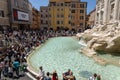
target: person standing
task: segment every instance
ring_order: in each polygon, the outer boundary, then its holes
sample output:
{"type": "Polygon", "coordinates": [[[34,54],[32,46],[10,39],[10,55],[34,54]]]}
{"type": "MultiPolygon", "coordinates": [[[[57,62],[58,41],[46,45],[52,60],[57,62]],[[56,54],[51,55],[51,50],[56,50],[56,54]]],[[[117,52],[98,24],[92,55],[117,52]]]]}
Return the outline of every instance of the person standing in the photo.
{"type": "Polygon", "coordinates": [[[99,74],[97,77],[97,80],[101,80],[101,76],[99,74]]]}
{"type": "Polygon", "coordinates": [[[17,77],[19,77],[19,70],[20,64],[18,60],[16,59],[13,63],[13,73],[15,70],[17,77]]]}
{"type": "Polygon", "coordinates": [[[0,63],[0,80],[1,80],[1,75],[3,71],[4,66],[4,62],[2,60],[0,63]]]}
{"type": "Polygon", "coordinates": [[[8,75],[8,68],[9,66],[8,61],[5,61],[3,69],[3,74],[6,78],[8,75]]]}
{"type": "Polygon", "coordinates": [[[58,76],[56,70],[55,70],[52,75],[52,80],[58,80],[58,76]]]}
{"type": "Polygon", "coordinates": [[[44,80],[51,80],[51,77],[49,75],[51,74],[48,72],[45,74],[47,75],[44,80]]]}
{"type": "Polygon", "coordinates": [[[68,80],[67,76],[70,76],[72,72],[69,68],[68,71],[64,73],[63,74],[63,80],[68,80]]]}
{"type": "Polygon", "coordinates": [[[40,66],[39,69],[40,69],[39,74],[38,78],[39,76],[39,80],[44,80],[44,75],[45,73],[42,66],[40,66]]]}
{"type": "Polygon", "coordinates": [[[8,71],[8,76],[11,78],[13,78],[13,68],[12,64],[9,64],[8,71]]]}

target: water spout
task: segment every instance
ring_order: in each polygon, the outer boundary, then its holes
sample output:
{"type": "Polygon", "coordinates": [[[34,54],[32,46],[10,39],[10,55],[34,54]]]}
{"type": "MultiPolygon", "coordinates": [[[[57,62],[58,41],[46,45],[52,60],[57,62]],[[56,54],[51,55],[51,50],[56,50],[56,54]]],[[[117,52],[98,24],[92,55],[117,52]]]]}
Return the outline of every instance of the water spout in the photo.
{"type": "Polygon", "coordinates": [[[84,38],[80,38],[79,44],[85,47],[87,47],[87,45],[83,39],[84,38]]]}

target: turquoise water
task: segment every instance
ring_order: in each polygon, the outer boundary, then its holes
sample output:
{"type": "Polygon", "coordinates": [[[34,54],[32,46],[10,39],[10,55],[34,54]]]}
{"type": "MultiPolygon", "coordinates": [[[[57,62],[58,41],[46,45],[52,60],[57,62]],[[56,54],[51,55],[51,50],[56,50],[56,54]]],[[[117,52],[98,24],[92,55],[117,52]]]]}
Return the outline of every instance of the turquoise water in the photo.
{"type": "Polygon", "coordinates": [[[100,74],[102,78],[102,80],[120,80],[120,67],[115,66],[111,65],[102,66],[96,63],[93,59],[86,56],[80,53],[79,51],[81,47],[77,40],[73,38],[69,37],[57,37],[59,38],[54,38],[50,39],[40,48],[34,52],[34,53],[29,59],[30,62],[32,67],[33,67],[35,72],[39,72],[39,66],[43,66],[45,72],[51,72],[51,73],[55,70],[56,70],[60,79],[62,79],[62,73],[68,70],[69,69],[71,69],[76,78],[76,80],[85,80],[94,73],[100,74]]]}
{"type": "MultiPolygon", "coordinates": [[[[98,52],[98,54],[97,52],[98,56],[106,60],[110,60],[112,62],[116,62],[120,64],[120,55],[116,56],[117,55],[111,55],[110,53],[98,52]]],[[[119,54],[119,53],[118,52],[118,54],[119,54]]]]}

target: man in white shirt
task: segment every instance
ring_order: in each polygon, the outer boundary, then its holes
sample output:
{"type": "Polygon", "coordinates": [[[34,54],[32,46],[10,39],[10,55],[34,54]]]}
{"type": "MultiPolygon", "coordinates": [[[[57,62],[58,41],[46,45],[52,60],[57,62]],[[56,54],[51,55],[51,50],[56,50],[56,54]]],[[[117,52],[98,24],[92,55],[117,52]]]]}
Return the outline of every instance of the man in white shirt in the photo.
{"type": "Polygon", "coordinates": [[[44,80],[44,74],[45,74],[41,65],[39,68],[40,69],[39,74],[39,80],[44,80]]]}

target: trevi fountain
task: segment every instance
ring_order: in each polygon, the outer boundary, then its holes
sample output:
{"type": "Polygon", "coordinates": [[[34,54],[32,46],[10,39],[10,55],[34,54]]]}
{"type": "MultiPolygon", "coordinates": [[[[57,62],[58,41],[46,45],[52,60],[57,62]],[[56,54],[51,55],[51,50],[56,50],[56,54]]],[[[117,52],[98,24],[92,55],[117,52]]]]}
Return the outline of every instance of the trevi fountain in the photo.
{"type": "Polygon", "coordinates": [[[57,72],[60,80],[62,80],[62,73],[68,70],[69,69],[71,69],[76,78],[76,80],[86,80],[95,73],[101,75],[102,80],[120,80],[120,23],[119,19],[120,19],[118,12],[120,11],[119,6],[120,1],[118,0],[97,0],[96,11],[96,26],[91,29],[84,31],[86,32],[76,34],[76,36],[74,37],[57,37],[48,39],[43,45],[37,48],[29,55],[27,59],[29,70],[34,73],[38,74],[39,70],[39,66],[43,66],[45,72],[53,72],[55,69],[57,72]]]}

